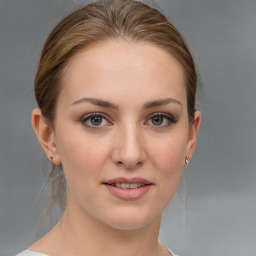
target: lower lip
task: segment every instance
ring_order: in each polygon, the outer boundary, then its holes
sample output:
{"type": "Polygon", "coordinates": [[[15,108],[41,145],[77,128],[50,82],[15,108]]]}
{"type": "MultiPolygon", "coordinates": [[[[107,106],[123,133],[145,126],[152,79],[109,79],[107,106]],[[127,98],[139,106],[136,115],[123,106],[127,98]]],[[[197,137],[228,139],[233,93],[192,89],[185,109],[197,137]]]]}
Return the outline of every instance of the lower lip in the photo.
{"type": "Polygon", "coordinates": [[[138,199],[147,193],[150,189],[152,185],[146,185],[138,188],[130,189],[123,189],[115,186],[104,184],[111,193],[116,196],[122,199],[129,200],[134,200],[138,199]]]}

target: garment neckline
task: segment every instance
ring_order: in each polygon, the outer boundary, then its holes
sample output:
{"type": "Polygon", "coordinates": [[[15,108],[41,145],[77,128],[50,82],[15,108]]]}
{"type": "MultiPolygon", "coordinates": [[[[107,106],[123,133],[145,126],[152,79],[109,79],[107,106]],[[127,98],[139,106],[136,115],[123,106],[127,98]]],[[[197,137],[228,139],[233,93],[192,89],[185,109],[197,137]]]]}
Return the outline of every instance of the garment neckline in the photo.
{"type": "Polygon", "coordinates": [[[29,252],[37,254],[43,256],[49,256],[49,255],[42,253],[38,252],[28,249],[24,251],[29,252]]]}
{"type": "MultiPolygon", "coordinates": [[[[42,253],[34,251],[28,249],[24,251],[29,252],[37,254],[43,256],[49,256],[49,255],[42,253]]],[[[164,246],[170,253],[170,255],[175,256],[176,256],[170,249],[165,246],[164,246]]]]}

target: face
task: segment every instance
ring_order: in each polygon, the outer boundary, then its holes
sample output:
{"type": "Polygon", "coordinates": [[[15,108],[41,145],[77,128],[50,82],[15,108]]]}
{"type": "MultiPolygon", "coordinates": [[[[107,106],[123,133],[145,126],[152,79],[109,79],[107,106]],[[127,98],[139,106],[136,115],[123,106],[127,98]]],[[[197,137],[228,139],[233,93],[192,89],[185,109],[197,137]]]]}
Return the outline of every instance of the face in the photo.
{"type": "Polygon", "coordinates": [[[185,82],[183,71],[177,60],[164,50],[148,43],[130,43],[116,40],[92,47],[78,54],[69,62],[63,78],[62,89],[57,102],[55,126],[53,137],[57,149],[56,154],[62,164],[67,182],[67,209],[72,209],[109,226],[121,229],[134,229],[142,227],[159,218],[162,212],[173,196],[179,184],[186,155],[192,155],[195,137],[195,126],[190,127],[188,121],[185,82]]]}

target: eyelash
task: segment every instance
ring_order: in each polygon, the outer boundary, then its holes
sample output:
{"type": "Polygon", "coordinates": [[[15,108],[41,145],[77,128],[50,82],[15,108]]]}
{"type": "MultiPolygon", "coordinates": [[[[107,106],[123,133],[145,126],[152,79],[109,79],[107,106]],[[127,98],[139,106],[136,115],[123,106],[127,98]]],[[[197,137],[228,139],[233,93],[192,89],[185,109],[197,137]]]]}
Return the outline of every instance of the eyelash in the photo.
{"type": "Polygon", "coordinates": [[[176,119],[171,115],[165,113],[159,112],[160,113],[155,113],[150,116],[149,115],[149,120],[151,120],[156,117],[160,117],[167,120],[167,124],[165,125],[152,125],[157,128],[161,128],[170,127],[172,125],[177,123],[177,119],[176,119]]]}
{"type": "Polygon", "coordinates": [[[99,117],[104,119],[108,121],[109,122],[107,117],[102,113],[91,113],[87,115],[85,115],[85,116],[80,119],[82,120],[80,120],[83,125],[91,129],[99,129],[102,127],[100,126],[95,126],[86,124],[87,121],[94,117],[99,117]]]}
{"type": "MultiPolygon", "coordinates": [[[[171,126],[176,123],[177,123],[177,119],[176,119],[170,115],[165,113],[159,112],[160,113],[155,113],[149,116],[147,123],[150,119],[152,123],[152,119],[156,117],[160,117],[167,120],[167,124],[163,125],[154,125],[153,123],[154,128],[163,128],[171,126]]],[[[91,125],[86,124],[87,121],[91,121],[89,120],[94,117],[99,117],[108,121],[108,117],[106,116],[102,113],[98,113],[94,112],[96,113],[91,113],[82,117],[80,120],[81,123],[85,126],[91,129],[99,129],[102,127],[101,124],[99,126],[91,125]]],[[[111,125],[106,125],[109,126],[111,125]]]]}

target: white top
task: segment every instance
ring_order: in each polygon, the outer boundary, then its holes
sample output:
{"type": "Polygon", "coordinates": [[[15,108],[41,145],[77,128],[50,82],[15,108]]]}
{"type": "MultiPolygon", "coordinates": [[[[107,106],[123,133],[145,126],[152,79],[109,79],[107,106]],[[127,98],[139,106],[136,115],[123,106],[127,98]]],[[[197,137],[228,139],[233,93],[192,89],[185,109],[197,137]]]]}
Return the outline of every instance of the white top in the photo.
{"type": "Polygon", "coordinates": [[[48,255],[32,251],[28,250],[24,250],[24,251],[16,255],[17,256],[48,256],[48,255]]]}
{"type": "MultiPolygon", "coordinates": [[[[28,250],[26,250],[16,255],[17,256],[48,256],[48,255],[32,251],[28,250]]],[[[177,256],[179,255],[175,255],[171,250],[167,248],[172,255],[173,256],[177,256]]]]}

